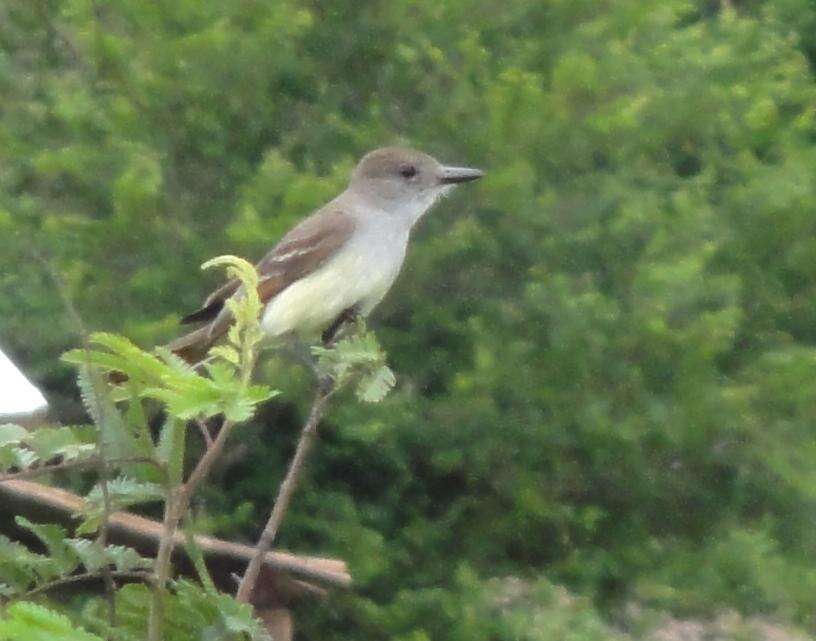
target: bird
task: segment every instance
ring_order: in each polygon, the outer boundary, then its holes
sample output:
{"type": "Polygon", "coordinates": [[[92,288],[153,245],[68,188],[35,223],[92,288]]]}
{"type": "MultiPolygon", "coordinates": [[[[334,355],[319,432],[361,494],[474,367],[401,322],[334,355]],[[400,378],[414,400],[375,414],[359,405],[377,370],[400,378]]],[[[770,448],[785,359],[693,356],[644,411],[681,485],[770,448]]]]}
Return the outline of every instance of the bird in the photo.
{"type": "MultiPolygon", "coordinates": [[[[459,183],[474,181],[484,176],[484,172],[474,168],[445,165],[426,153],[410,148],[382,147],[365,154],[353,170],[347,188],[339,195],[294,226],[256,265],[258,276],[258,294],[263,307],[259,323],[267,343],[290,337],[308,340],[319,336],[327,343],[344,323],[356,317],[367,317],[393,285],[403,265],[412,230],[433,205],[459,183]]],[[[227,282],[208,296],[201,307],[181,319],[181,324],[204,323],[197,328],[171,342],[168,348],[189,362],[201,361],[211,346],[227,333],[233,321],[232,313],[226,301],[241,294],[241,283],[236,279],[227,282]]]]}

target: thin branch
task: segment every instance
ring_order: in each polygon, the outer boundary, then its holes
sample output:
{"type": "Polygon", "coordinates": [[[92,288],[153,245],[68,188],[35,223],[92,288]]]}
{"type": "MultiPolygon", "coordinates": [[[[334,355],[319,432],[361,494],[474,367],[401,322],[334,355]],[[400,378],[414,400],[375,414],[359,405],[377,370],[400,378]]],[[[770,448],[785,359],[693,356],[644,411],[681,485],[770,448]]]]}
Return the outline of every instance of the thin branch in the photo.
{"type": "Polygon", "coordinates": [[[205,479],[216,460],[223,450],[227,439],[235,424],[225,419],[218,434],[199,461],[186,482],[174,491],[168,499],[163,524],[164,529],[156,559],[156,572],[159,585],[163,585],[162,575],[167,578],[166,569],[175,544],[174,534],[179,523],[186,513],[189,506],[192,495],[199,484],[205,479]]]}
{"type": "MultiPolygon", "coordinates": [[[[89,333],[70,295],[61,275],[50,261],[36,250],[33,250],[35,257],[41,262],[54,283],[65,308],[71,318],[80,337],[86,354],[90,351],[89,333]]],[[[104,547],[107,543],[109,522],[112,511],[108,482],[110,475],[110,469],[106,454],[106,440],[100,424],[100,436],[97,442],[98,463],[100,478],[100,486],[103,499],[103,511],[98,528],[97,542],[104,547]]],[[[93,392],[92,402],[96,405],[96,412],[101,423],[105,424],[104,406],[100,399],[102,395],[100,381],[97,371],[92,366],[88,357],[86,367],[93,392]]],[[[106,566],[101,569],[105,585],[105,592],[108,605],[108,614],[111,627],[116,627],[115,592],[115,585],[110,568],[106,566]]]]}
{"type": "MultiPolygon", "coordinates": [[[[0,474],[0,483],[12,480],[29,478],[49,473],[73,469],[79,469],[87,467],[96,467],[100,465],[100,459],[97,455],[88,458],[65,461],[58,463],[25,469],[15,472],[0,474]]],[[[114,466],[129,463],[144,463],[153,465],[163,473],[167,472],[164,465],[161,462],[149,457],[133,456],[135,457],[125,457],[109,460],[108,463],[114,466]]]]}
{"type": "Polygon", "coordinates": [[[155,583],[148,628],[148,641],[161,641],[162,604],[164,591],[170,574],[170,561],[176,542],[175,534],[181,520],[188,510],[193,493],[198,486],[207,476],[215,461],[223,451],[227,439],[235,424],[225,418],[217,436],[201,458],[185,483],[171,491],[166,502],[162,533],[154,567],[155,583]]]}
{"type": "Polygon", "coordinates": [[[212,444],[204,454],[191,473],[187,481],[182,487],[181,498],[185,508],[189,505],[190,498],[198,486],[206,477],[209,473],[215,461],[223,451],[228,437],[235,426],[234,422],[224,419],[217,435],[212,444]]]}
{"type": "MultiPolygon", "coordinates": [[[[103,549],[107,546],[109,525],[112,512],[112,504],[108,484],[110,477],[110,465],[106,458],[106,449],[104,437],[100,437],[97,446],[99,454],[99,470],[103,509],[96,541],[103,549]]],[[[108,617],[111,628],[115,628],[117,622],[115,597],[116,585],[110,567],[106,564],[102,569],[102,575],[105,588],[105,594],[108,610],[108,617]]],[[[98,403],[98,411],[102,411],[101,403],[98,403]]]]}
{"type": "Polygon", "coordinates": [[[72,469],[79,469],[87,467],[95,467],[99,465],[99,458],[95,456],[88,458],[61,462],[56,464],[24,469],[16,472],[5,473],[0,476],[0,483],[11,480],[29,478],[44,474],[72,469]]]}
{"type": "Polygon", "coordinates": [[[148,621],[148,641],[162,641],[162,624],[164,617],[164,600],[171,567],[170,563],[174,544],[174,535],[181,517],[178,507],[177,488],[171,488],[165,500],[165,508],[158,552],[153,567],[153,577],[154,581],[148,621]]]}
{"type": "Polygon", "coordinates": [[[321,386],[315,397],[307,420],[302,429],[300,438],[288,470],[279,490],[273,509],[256,546],[254,554],[247,567],[238,589],[236,597],[239,602],[248,602],[252,595],[264,558],[274,542],[299,480],[307,457],[316,439],[318,426],[323,416],[332,393],[332,388],[325,389],[321,386]]]}
{"type": "Polygon", "coordinates": [[[205,443],[206,448],[210,448],[213,443],[213,439],[208,426],[204,420],[199,418],[194,421],[198,427],[203,439],[205,443]]]}
{"type": "MultiPolygon", "coordinates": [[[[17,597],[19,599],[26,599],[63,586],[83,581],[103,579],[105,574],[102,570],[101,572],[90,572],[78,574],[60,578],[41,585],[17,597]]],[[[129,571],[116,571],[108,568],[108,574],[112,577],[124,579],[136,579],[146,581],[151,581],[151,575],[149,572],[129,571]]]]}

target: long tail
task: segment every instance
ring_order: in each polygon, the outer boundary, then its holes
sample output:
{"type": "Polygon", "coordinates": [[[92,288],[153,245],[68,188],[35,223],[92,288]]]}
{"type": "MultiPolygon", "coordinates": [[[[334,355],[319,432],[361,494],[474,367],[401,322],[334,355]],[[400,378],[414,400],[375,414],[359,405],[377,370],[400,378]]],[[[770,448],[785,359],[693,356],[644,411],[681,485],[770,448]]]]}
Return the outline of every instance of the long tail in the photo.
{"type": "Polygon", "coordinates": [[[212,335],[211,325],[207,324],[180,337],[170,342],[167,347],[177,355],[189,363],[194,365],[203,360],[206,356],[207,352],[212,345],[215,339],[212,335]]]}

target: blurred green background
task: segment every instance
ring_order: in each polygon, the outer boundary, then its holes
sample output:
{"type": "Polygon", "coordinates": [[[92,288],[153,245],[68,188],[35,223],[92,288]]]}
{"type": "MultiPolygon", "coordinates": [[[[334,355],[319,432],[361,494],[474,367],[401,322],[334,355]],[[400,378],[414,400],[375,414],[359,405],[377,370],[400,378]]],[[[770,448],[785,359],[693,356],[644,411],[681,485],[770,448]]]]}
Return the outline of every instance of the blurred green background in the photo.
{"type": "MultiPolygon", "coordinates": [[[[410,144],[449,162],[483,167],[489,176],[438,206],[418,230],[405,270],[372,321],[399,379],[397,391],[379,407],[342,399],[324,426],[322,441],[280,539],[284,548],[345,557],[357,581],[353,592],[299,608],[302,639],[492,640],[608,639],[642,635],[652,620],[758,617],[816,633],[816,6],[811,0],[440,0],[329,2],[302,0],[3,0],[0,4],[0,342],[44,389],[63,420],[76,420],[73,373],[56,359],[78,339],[43,262],[56,269],[89,328],[123,332],[145,347],[169,339],[216,279],[197,267],[210,256],[231,252],[255,260],[293,223],[340,190],[359,155],[382,144],[410,144]]],[[[263,375],[287,392],[247,428],[198,508],[216,533],[237,539],[255,537],[291,453],[311,382],[300,367],[270,359],[263,375]]]]}

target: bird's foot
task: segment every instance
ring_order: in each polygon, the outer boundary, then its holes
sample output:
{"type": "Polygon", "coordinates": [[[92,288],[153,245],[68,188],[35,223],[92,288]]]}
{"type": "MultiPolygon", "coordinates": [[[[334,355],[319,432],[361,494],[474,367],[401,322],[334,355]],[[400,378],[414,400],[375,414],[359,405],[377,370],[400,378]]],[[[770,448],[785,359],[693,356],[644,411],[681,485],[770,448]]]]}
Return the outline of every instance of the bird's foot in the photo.
{"type": "Polygon", "coordinates": [[[323,343],[326,348],[332,347],[338,340],[344,328],[351,324],[355,324],[361,316],[359,305],[353,305],[342,312],[323,333],[321,337],[323,343]]]}
{"type": "Polygon", "coordinates": [[[317,383],[319,392],[322,396],[326,396],[330,394],[333,390],[335,386],[336,382],[333,376],[327,374],[323,374],[318,376],[317,383]]]}

